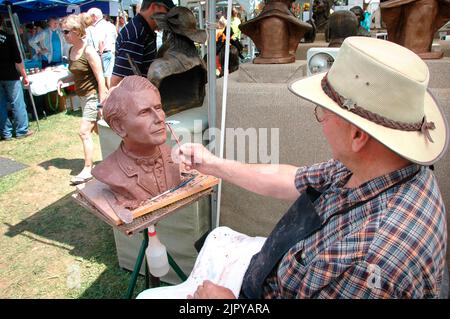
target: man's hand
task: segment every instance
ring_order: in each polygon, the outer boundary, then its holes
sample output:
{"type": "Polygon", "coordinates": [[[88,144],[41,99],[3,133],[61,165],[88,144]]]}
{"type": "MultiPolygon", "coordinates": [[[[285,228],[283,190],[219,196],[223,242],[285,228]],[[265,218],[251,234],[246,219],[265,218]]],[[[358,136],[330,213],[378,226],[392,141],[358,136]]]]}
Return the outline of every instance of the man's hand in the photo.
{"type": "Polygon", "coordinates": [[[60,79],[57,83],[57,91],[59,96],[63,96],[62,90],[61,88],[63,84],[63,83],[60,79]]]}
{"type": "Polygon", "coordinates": [[[103,119],[103,110],[102,108],[98,108],[97,110],[98,114],[98,119],[101,120],[103,119]]]}
{"type": "Polygon", "coordinates": [[[24,86],[28,86],[30,84],[29,79],[27,76],[23,76],[22,78],[22,82],[24,86]]]}
{"type": "Polygon", "coordinates": [[[195,169],[205,174],[211,174],[214,170],[212,165],[219,163],[221,160],[210,152],[201,144],[190,143],[186,143],[181,146],[179,150],[179,154],[180,160],[185,166],[187,170],[195,169]]]}
{"type": "Polygon", "coordinates": [[[190,299],[236,299],[236,298],[231,290],[225,287],[217,285],[208,280],[204,280],[203,284],[199,285],[193,296],[188,294],[187,298],[190,299]]]}
{"type": "Polygon", "coordinates": [[[102,55],[105,47],[104,41],[99,41],[99,50],[98,50],[100,54],[101,55],[102,55]]]}

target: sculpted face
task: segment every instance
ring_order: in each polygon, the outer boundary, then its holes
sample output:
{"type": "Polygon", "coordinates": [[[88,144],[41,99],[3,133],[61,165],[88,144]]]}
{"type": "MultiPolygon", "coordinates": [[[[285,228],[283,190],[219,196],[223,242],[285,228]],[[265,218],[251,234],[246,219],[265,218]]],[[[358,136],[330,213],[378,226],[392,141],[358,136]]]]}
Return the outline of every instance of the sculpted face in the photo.
{"type": "Polygon", "coordinates": [[[160,96],[154,91],[150,89],[133,92],[133,98],[127,110],[127,114],[124,118],[120,120],[120,128],[123,133],[123,139],[126,144],[136,146],[140,145],[145,146],[154,146],[163,144],[166,140],[165,115],[162,106],[160,96]]]}

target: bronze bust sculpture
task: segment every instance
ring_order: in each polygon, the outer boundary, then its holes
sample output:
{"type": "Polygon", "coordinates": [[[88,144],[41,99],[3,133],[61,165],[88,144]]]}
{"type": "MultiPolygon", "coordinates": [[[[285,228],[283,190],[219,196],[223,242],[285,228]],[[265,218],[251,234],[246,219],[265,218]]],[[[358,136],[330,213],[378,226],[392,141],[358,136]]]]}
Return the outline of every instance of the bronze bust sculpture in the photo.
{"type": "Polygon", "coordinates": [[[179,165],[174,163],[171,157],[171,151],[169,146],[165,144],[166,139],[165,114],[162,108],[160,96],[157,88],[146,79],[139,76],[130,76],[123,79],[119,85],[112,89],[103,104],[103,116],[108,125],[122,138],[122,142],[116,151],[111,154],[93,169],[92,174],[98,180],[108,185],[115,196],[119,206],[133,210],[147,200],[159,194],[180,184],[180,176],[179,165]]]}
{"type": "Polygon", "coordinates": [[[327,23],[330,15],[330,4],[329,0],[314,0],[312,9],[313,13],[312,17],[316,25],[317,31],[318,32],[325,32],[327,27],[327,23]]]}
{"type": "Polygon", "coordinates": [[[355,14],[349,11],[340,10],[342,11],[337,11],[330,15],[327,28],[326,37],[329,42],[329,47],[340,47],[345,38],[352,36],[356,36],[358,33],[358,27],[359,23],[355,14]]]}
{"type": "Polygon", "coordinates": [[[195,16],[189,8],[181,7],[174,7],[167,13],[157,13],[152,16],[159,28],[164,31],[164,40],[162,45],[157,54],[157,58],[151,64],[146,77],[159,89],[161,95],[163,107],[168,116],[193,107],[197,107],[203,104],[205,93],[205,85],[207,81],[207,73],[204,61],[200,58],[194,42],[203,43],[206,41],[206,31],[197,29],[195,16]]]}
{"type": "Polygon", "coordinates": [[[443,52],[432,52],[431,49],[434,35],[450,18],[450,0],[389,0],[380,4],[382,18],[387,27],[388,40],[403,46],[411,50],[424,59],[437,59],[443,56],[443,52]]]}
{"type": "Polygon", "coordinates": [[[306,32],[312,29],[311,25],[301,21],[294,16],[289,9],[293,1],[289,0],[269,0],[260,15],[253,19],[239,26],[240,30],[251,38],[260,51],[260,55],[252,61],[256,64],[276,64],[291,63],[295,62],[295,52],[300,41],[306,32]]]}

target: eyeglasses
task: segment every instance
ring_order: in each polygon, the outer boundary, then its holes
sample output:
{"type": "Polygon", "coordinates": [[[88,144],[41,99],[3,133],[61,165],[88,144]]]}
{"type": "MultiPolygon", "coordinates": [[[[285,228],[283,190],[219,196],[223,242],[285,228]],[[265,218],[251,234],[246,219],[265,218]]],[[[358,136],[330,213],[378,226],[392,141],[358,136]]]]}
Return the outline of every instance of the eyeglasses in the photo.
{"type": "Polygon", "coordinates": [[[70,30],[62,30],[62,32],[66,35],[70,33],[72,31],[70,30]]]}

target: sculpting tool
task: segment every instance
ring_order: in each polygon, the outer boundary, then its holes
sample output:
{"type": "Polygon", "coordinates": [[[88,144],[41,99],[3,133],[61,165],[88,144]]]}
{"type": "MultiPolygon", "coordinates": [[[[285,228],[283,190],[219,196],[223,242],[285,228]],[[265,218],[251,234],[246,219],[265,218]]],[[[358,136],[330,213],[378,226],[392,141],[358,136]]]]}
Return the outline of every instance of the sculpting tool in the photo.
{"type": "MultiPolygon", "coordinates": [[[[165,123],[169,129],[171,133],[171,134],[174,138],[179,148],[179,153],[182,154],[183,154],[182,150],[181,149],[181,144],[177,136],[171,126],[171,121],[170,121],[165,122],[165,123]]],[[[194,155],[191,155],[191,163],[194,163],[194,155]]]]}
{"type": "Polygon", "coordinates": [[[191,181],[198,175],[196,174],[194,174],[194,175],[181,183],[177,186],[171,189],[167,190],[164,192],[150,199],[152,201],[157,199],[161,197],[162,196],[175,191],[176,190],[186,185],[191,181]]]}
{"type": "MultiPolygon", "coordinates": [[[[169,123],[170,122],[165,122],[165,123],[169,129],[171,133],[171,134],[174,138],[179,148],[181,147],[180,141],[179,140],[177,136],[169,123]]],[[[182,153],[181,151],[180,149],[180,153],[182,153]]]]}

